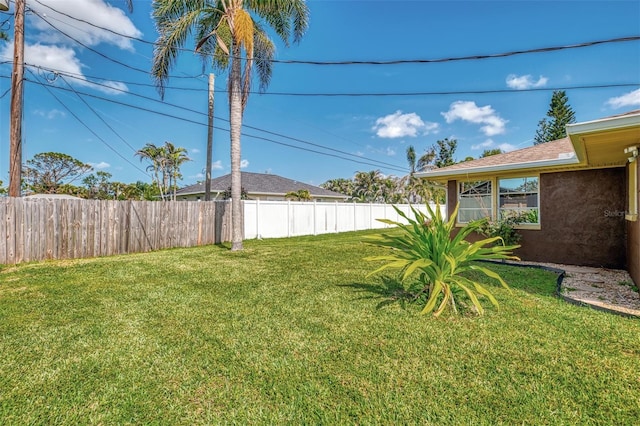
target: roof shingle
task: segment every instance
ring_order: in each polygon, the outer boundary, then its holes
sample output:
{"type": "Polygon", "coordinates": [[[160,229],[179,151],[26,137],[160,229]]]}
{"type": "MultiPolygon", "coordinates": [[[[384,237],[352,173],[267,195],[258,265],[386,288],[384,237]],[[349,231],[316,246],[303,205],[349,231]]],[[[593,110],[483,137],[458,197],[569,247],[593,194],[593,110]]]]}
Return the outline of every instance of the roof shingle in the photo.
{"type": "MultiPolygon", "coordinates": [[[[249,194],[276,194],[284,196],[287,192],[302,190],[308,190],[312,197],[348,198],[346,195],[308,184],[300,182],[272,174],[266,174],[247,172],[241,172],[241,176],[242,188],[249,194]]],[[[231,175],[229,174],[211,180],[211,192],[222,192],[228,190],[231,185],[231,175]]],[[[206,192],[204,182],[182,188],[177,191],[177,195],[198,194],[206,192]]]]}

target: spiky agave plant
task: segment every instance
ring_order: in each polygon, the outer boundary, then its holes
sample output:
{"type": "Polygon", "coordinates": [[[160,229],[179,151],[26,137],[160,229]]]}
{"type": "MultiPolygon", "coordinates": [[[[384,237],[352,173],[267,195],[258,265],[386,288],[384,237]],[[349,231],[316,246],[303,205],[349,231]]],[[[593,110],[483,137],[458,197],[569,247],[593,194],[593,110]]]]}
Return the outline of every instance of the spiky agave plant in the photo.
{"type": "MultiPolygon", "coordinates": [[[[457,313],[456,303],[453,290],[457,288],[463,290],[480,315],[485,313],[478,296],[486,296],[494,306],[498,307],[498,302],[487,288],[461,274],[467,271],[478,271],[498,281],[503,287],[510,290],[506,282],[495,272],[474,262],[479,260],[500,259],[520,260],[511,252],[520,246],[491,245],[502,238],[496,236],[472,243],[465,240],[467,236],[480,228],[484,220],[473,221],[461,228],[457,234],[453,235],[458,209],[458,205],[447,221],[443,218],[439,206],[434,210],[427,204],[427,214],[411,207],[414,218],[409,217],[394,205],[394,209],[409,223],[402,223],[385,219],[377,219],[381,222],[396,226],[402,231],[398,234],[386,233],[370,237],[370,244],[391,249],[391,254],[367,257],[366,261],[386,261],[387,263],[372,272],[368,276],[387,270],[399,270],[401,280],[405,284],[410,276],[417,275],[420,286],[416,299],[426,292],[427,300],[421,313],[425,314],[433,312],[433,316],[439,316],[449,306],[457,313]]],[[[405,285],[405,290],[412,286],[414,282],[405,285]]]]}

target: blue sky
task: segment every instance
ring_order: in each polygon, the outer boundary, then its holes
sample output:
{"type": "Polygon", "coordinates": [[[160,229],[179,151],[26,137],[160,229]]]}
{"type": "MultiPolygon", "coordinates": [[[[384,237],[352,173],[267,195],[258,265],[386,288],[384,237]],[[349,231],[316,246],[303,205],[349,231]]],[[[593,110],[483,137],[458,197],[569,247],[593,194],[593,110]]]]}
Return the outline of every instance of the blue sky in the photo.
{"type": "MultiPolygon", "coordinates": [[[[420,154],[439,139],[454,138],[458,141],[457,160],[480,155],[484,149],[499,148],[509,150],[531,146],[538,122],[545,116],[554,87],[565,89],[578,121],[592,120],[640,108],[640,41],[630,41],[543,53],[533,53],[500,58],[420,64],[382,65],[318,65],[275,63],[267,94],[252,93],[245,113],[242,146],[244,171],[272,173],[317,185],[333,178],[351,178],[355,172],[377,169],[388,175],[403,176],[407,170],[405,151],[412,144],[420,154]],[[281,94],[339,94],[343,96],[294,96],[281,94]],[[402,94],[389,96],[347,96],[343,95],[345,94],[402,94]],[[613,86],[581,89],[577,86],[613,86]]],[[[174,68],[163,104],[149,75],[153,45],[113,35],[81,21],[153,42],[157,37],[150,14],[151,1],[135,0],[133,13],[126,12],[124,0],[26,0],[33,12],[27,15],[26,63],[34,66],[26,73],[23,136],[23,162],[44,151],[64,152],[109,173],[120,182],[151,181],[134,152],[148,142],[159,144],[170,141],[189,150],[192,161],[183,166],[184,186],[201,180],[206,160],[208,72],[194,53],[183,52],[174,68]],[[84,47],[66,37],[59,30],[83,43],[84,47]]],[[[287,48],[278,42],[277,59],[312,61],[381,61],[446,58],[503,53],[640,35],[640,1],[323,1],[309,1],[310,26],[301,43],[287,48]]],[[[226,73],[216,76],[213,177],[230,172],[226,73]]],[[[10,94],[0,98],[0,179],[7,183],[8,171],[10,94]]],[[[0,64],[0,96],[10,88],[11,63],[0,64]]],[[[0,42],[0,62],[11,61],[12,43],[0,42]]],[[[4,29],[13,34],[11,15],[0,15],[4,29]]]]}

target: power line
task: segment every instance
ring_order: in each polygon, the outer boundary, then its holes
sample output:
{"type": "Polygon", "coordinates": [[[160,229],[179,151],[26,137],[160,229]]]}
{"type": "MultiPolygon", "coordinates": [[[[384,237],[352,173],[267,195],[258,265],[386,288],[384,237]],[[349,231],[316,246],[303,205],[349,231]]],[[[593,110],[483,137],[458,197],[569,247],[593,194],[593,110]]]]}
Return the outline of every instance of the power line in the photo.
{"type": "MultiPolygon", "coordinates": [[[[409,170],[394,165],[390,166],[382,166],[383,163],[376,160],[372,160],[352,154],[348,154],[357,158],[371,161],[371,162],[353,159],[334,154],[314,150],[278,141],[264,137],[242,133],[243,136],[262,140],[279,145],[335,158],[338,158],[343,160],[361,164],[371,165],[375,167],[381,167],[400,172],[405,173],[409,170]]],[[[207,124],[201,122],[146,108],[114,100],[83,92],[77,92],[82,95],[127,107],[140,110],[178,120],[202,126],[207,126],[207,124]]],[[[49,87],[68,92],[73,92],[69,89],[48,85],[36,80],[25,79],[25,80],[38,85],[45,86],[50,93],[49,87]]],[[[122,158],[124,158],[111,147],[85,124],[74,114],[70,110],[70,113],[104,143],[122,158]]],[[[229,133],[229,129],[223,128],[215,125],[214,128],[229,133]]],[[[336,151],[331,148],[321,146],[316,144],[324,149],[336,151]]],[[[54,96],[60,103],[62,103],[58,98],[54,96]]],[[[63,106],[69,110],[64,103],[63,106]]],[[[261,129],[253,128],[262,131],[261,129]]],[[[125,160],[131,164],[128,160],[125,160]]]]}
{"type": "MultiPolygon", "coordinates": [[[[512,93],[541,92],[548,92],[562,90],[581,90],[640,86],[640,82],[630,82],[628,83],[610,83],[587,85],[544,87],[521,89],[484,89],[432,91],[402,92],[364,92],[360,93],[342,92],[248,92],[251,94],[271,96],[312,97],[389,97],[393,96],[402,97],[425,96],[436,96],[470,94],[489,94],[512,93]]],[[[131,91],[115,88],[108,85],[89,80],[90,78],[128,85],[136,85],[146,87],[157,87],[152,84],[140,83],[118,80],[112,80],[107,78],[78,74],[51,68],[47,68],[37,65],[25,63],[24,65],[71,77],[82,80],[84,77],[88,83],[107,88],[112,90],[135,95],[131,91]]],[[[177,90],[202,92],[204,89],[198,88],[174,87],[168,87],[177,90]]],[[[218,92],[227,93],[227,90],[217,89],[218,92]]],[[[164,101],[155,100],[158,102],[165,103],[164,101]]],[[[148,96],[147,99],[153,99],[148,96]]]]}
{"type": "MultiPolygon", "coordinates": [[[[389,65],[442,63],[460,61],[489,59],[507,57],[526,54],[537,53],[544,53],[590,47],[603,44],[620,43],[640,40],[640,36],[627,36],[600,40],[590,41],[566,45],[553,46],[519,50],[490,54],[474,55],[428,59],[379,60],[369,60],[357,61],[353,60],[339,61],[290,60],[279,60],[275,59],[269,60],[274,63],[289,64],[316,65],[322,66],[333,65],[389,65]]],[[[34,0],[39,4],[55,12],[72,19],[125,38],[148,44],[155,45],[156,43],[143,39],[122,34],[110,29],[99,26],[87,21],[72,16],[42,3],[38,0],[34,0]]],[[[177,48],[179,50],[193,52],[191,49],[177,48]]]]}
{"type": "MultiPolygon", "coordinates": [[[[149,71],[129,65],[129,64],[113,58],[83,43],[57,27],[46,19],[46,18],[35,11],[31,11],[50,26],[57,31],[75,42],[81,46],[105,59],[122,66],[126,68],[134,71],[143,73],[148,75],[149,71]]],[[[172,76],[172,78],[195,78],[200,76],[172,76]]]]}
{"type": "MultiPolygon", "coordinates": [[[[121,154],[107,142],[102,138],[94,131],[81,119],[60,99],[50,90],[49,85],[44,84],[38,81],[37,80],[37,76],[29,69],[26,70],[33,75],[36,80],[35,83],[42,85],[48,91],[51,96],[55,99],[81,124],[92,134],[106,146],[117,155],[136,169],[143,173],[145,176],[149,177],[148,173],[140,168],[125,157],[121,154]]],[[[28,81],[30,80],[24,79],[28,81]]]]}
{"type": "Polygon", "coordinates": [[[628,42],[640,40],[640,36],[631,36],[627,37],[621,37],[603,40],[590,41],[568,45],[564,45],[529,49],[490,54],[440,58],[432,59],[412,59],[402,60],[372,61],[374,60],[358,61],[351,60],[345,61],[319,61],[297,60],[273,60],[273,62],[287,64],[322,65],[322,66],[331,65],[389,65],[412,64],[425,64],[440,63],[460,61],[489,59],[507,57],[526,54],[537,53],[544,53],[589,47],[604,44],[628,42]]]}
{"type": "MultiPolygon", "coordinates": [[[[359,160],[365,160],[375,162],[381,166],[398,168],[399,166],[394,164],[372,159],[337,149],[313,142],[306,141],[302,139],[263,129],[245,124],[242,126],[249,129],[255,130],[304,144],[324,149],[330,151],[356,158],[359,160]]],[[[200,111],[174,104],[162,101],[146,96],[126,91],[121,89],[111,88],[110,86],[102,85],[103,86],[137,97],[164,105],[173,107],[203,116],[207,116],[207,114],[200,111]]],[[[226,122],[230,120],[220,117],[214,117],[218,120],[226,122]]],[[[61,76],[65,74],[62,72],[59,73],[55,73],[61,76]]],[[[75,94],[80,93],[72,89],[75,94]]]]}
{"type": "Polygon", "coordinates": [[[93,108],[89,104],[67,81],[64,77],[60,75],[60,77],[67,85],[76,95],[101,121],[107,127],[135,153],[138,150],[135,148],[124,139],[113,127],[104,120],[101,115],[97,113],[97,111],[93,108]]]}
{"type": "Polygon", "coordinates": [[[431,96],[446,95],[469,94],[485,94],[510,93],[547,91],[568,90],[593,89],[606,88],[639,86],[640,82],[634,83],[617,83],[590,85],[571,86],[519,89],[497,89],[475,90],[438,91],[416,92],[378,92],[356,93],[341,92],[335,93],[312,93],[308,92],[304,93],[286,92],[266,92],[262,93],[256,92],[249,92],[253,94],[280,96],[311,97],[377,97],[400,96],[431,96]]]}

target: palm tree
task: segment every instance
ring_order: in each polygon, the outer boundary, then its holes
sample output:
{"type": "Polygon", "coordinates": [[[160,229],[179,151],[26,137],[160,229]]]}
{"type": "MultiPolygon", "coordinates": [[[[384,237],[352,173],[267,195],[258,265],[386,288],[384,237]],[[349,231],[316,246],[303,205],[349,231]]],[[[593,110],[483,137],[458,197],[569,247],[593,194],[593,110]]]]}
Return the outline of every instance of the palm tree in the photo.
{"type": "Polygon", "coordinates": [[[177,147],[172,143],[166,140],[164,147],[164,151],[166,172],[165,175],[169,177],[168,188],[173,189],[173,201],[176,201],[177,182],[182,176],[180,172],[180,168],[183,163],[191,160],[187,155],[187,150],[182,147],[177,147]]]}
{"type": "Polygon", "coordinates": [[[428,169],[435,158],[435,151],[433,147],[425,151],[425,153],[417,159],[415,150],[413,146],[409,146],[407,149],[406,154],[407,161],[409,165],[410,173],[404,178],[405,180],[408,193],[408,200],[411,204],[417,202],[417,196],[429,195],[429,184],[421,179],[414,178],[415,173],[428,169]]]}
{"type": "Polygon", "coordinates": [[[163,184],[165,180],[165,165],[164,147],[159,147],[152,143],[147,143],[144,147],[136,152],[135,155],[140,157],[140,162],[144,159],[150,160],[151,164],[147,167],[147,171],[153,171],[154,180],[158,186],[158,191],[159,189],[161,199],[164,200],[165,196],[165,191],[166,185],[163,184]]]}
{"type": "Polygon", "coordinates": [[[312,197],[309,191],[305,189],[299,189],[301,190],[294,191],[290,191],[285,194],[285,199],[287,200],[300,201],[309,201],[313,198],[312,197]]]}
{"type": "Polygon", "coordinates": [[[383,188],[384,182],[384,178],[380,170],[373,170],[368,172],[357,172],[354,177],[354,192],[355,198],[361,202],[373,202],[380,201],[384,192],[383,188]]]}
{"type": "Polygon", "coordinates": [[[272,73],[272,60],[275,54],[275,46],[266,31],[265,23],[288,45],[290,37],[297,44],[308,27],[308,9],[304,0],[193,0],[189,1],[155,0],[153,4],[153,16],[159,36],[155,47],[152,70],[159,92],[163,95],[170,68],[175,64],[180,48],[186,44],[191,32],[198,41],[196,49],[206,61],[210,60],[213,67],[222,70],[229,70],[228,87],[230,115],[232,224],[232,250],[242,250],[242,217],[240,164],[241,160],[240,139],[243,113],[248,100],[252,71],[255,64],[261,91],[267,87],[272,73]]]}

